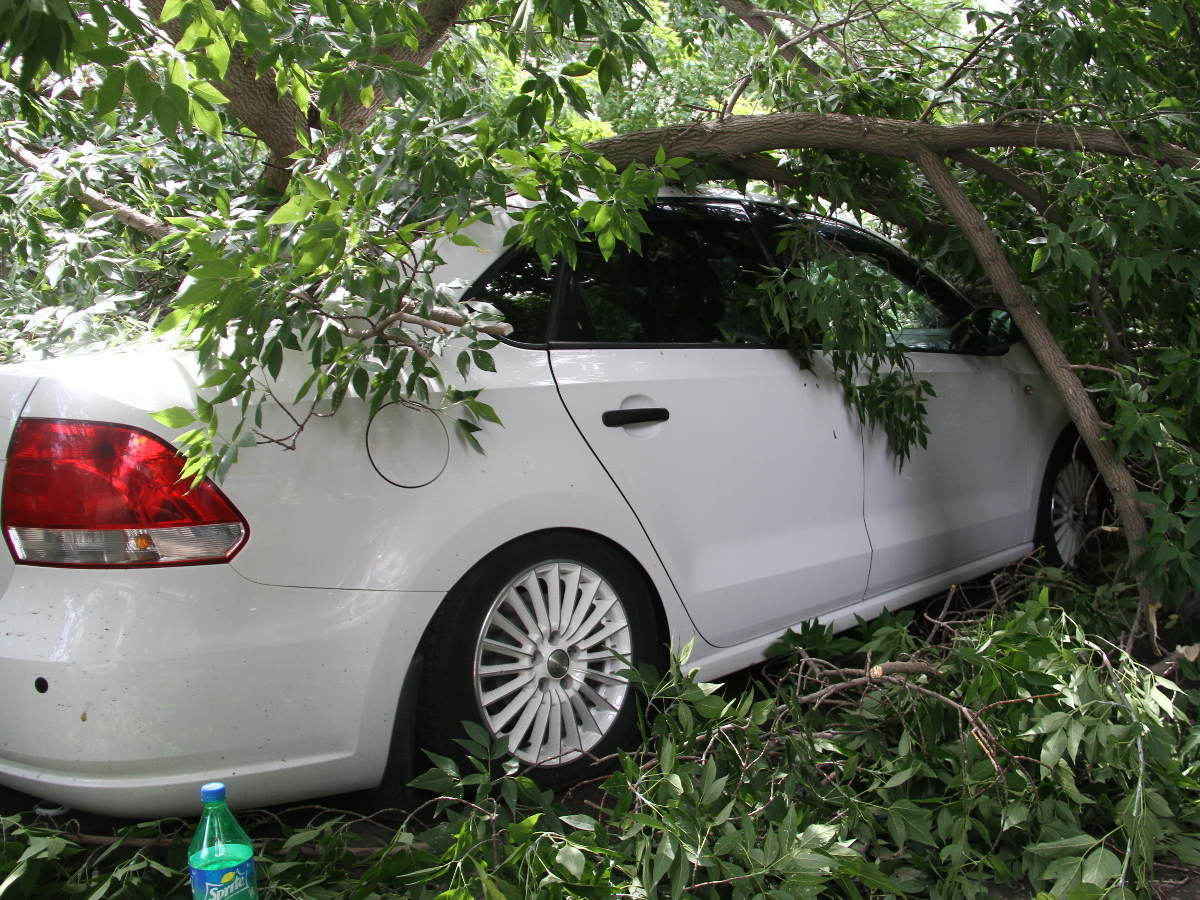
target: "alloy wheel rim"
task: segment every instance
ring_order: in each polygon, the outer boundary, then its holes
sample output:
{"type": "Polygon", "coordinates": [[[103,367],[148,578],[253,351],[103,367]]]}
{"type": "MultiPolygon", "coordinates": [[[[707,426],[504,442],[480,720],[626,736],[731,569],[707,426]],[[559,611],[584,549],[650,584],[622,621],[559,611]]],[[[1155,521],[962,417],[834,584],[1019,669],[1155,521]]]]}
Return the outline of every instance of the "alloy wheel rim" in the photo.
{"type": "Polygon", "coordinates": [[[1094,499],[1092,491],[1094,475],[1090,467],[1078,459],[1073,459],[1061,468],[1056,478],[1051,504],[1051,525],[1058,554],[1064,564],[1070,564],[1091,528],[1092,508],[1094,499]]]}
{"type": "Polygon", "coordinates": [[[555,560],[541,563],[523,572],[501,592],[487,613],[476,648],[473,671],[476,698],[486,727],[495,738],[508,737],[508,752],[525,763],[563,765],[581,757],[607,735],[624,703],[630,684],[617,673],[626,667],[631,653],[631,636],[627,612],[613,587],[595,571],[575,561],[555,560]]]}

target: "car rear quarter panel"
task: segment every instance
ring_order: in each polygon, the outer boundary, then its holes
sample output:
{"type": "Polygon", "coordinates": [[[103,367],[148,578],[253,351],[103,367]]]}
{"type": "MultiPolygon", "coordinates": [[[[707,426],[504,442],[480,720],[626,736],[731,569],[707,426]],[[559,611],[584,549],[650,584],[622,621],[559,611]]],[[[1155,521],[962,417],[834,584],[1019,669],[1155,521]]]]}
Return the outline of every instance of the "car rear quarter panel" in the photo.
{"type": "MultiPolygon", "coordinates": [[[[523,534],[549,528],[572,528],[595,532],[621,545],[643,565],[657,588],[674,631],[690,635],[690,622],[635,516],[575,429],[558,396],[545,351],[502,344],[494,348],[497,372],[472,371],[470,386],[485,388],[480,398],[493,405],[504,425],[486,423],[478,438],[485,452],[475,451],[457,436],[451,419],[449,459],[439,478],[421,488],[404,488],[389,483],[376,470],[366,449],[366,404],[352,398],[333,416],[312,418],[291,451],[270,443],[245,449],[220,486],[249,521],[250,538],[232,562],[233,569],[252,582],[267,585],[360,590],[445,592],[486,553],[523,534]]],[[[172,405],[193,406],[197,380],[186,356],[153,353],[87,357],[46,367],[25,408],[25,415],[122,422],[174,439],[183,431],[164,428],[149,413],[172,405]]],[[[278,406],[263,421],[267,434],[283,435],[290,427],[278,406]]],[[[295,396],[294,378],[285,366],[279,396],[295,396]]],[[[235,422],[236,409],[222,408],[222,421],[235,422]]]]}

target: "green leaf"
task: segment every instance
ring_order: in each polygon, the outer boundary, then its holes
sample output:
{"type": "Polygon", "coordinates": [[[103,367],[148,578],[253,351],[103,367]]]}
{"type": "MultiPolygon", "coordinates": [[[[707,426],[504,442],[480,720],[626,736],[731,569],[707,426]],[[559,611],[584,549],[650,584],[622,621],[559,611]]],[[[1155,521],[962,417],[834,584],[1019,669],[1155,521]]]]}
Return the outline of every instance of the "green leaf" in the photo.
{"type": "Polygon", "coordinates": [[[281,370],[284,357],[284,349],[281,341],[275,340],[270,343],[263,356],[263,361],[264,365],[272,379],[277,379],[281,370]]]}
{"type": "Polygon", "coordinates": [[[211,138],[218,141],[222,140],[223,131],[221,119],[215,112],[193,102],[189,107],[189,114],[192,121],[199,129],[211,138]]]}
{"type": "Polygon", "coordinates": [[[1071,837],[1049,842],[1033,844],[1026,848],[1028,852],[1040,856],[1055,858],[1070,856],[1078,856],[1095,846],[1100,841],[1085,834],[1080,834],[1071,837]]]}
{"type": "Polygon", "coordinates": [[[1082,871],[1082,881],[1103,887],[1122,873],[1122,866],[1121,861],[1108,847],[1100,846],[1090,853],[1085,859],[1082,871]]]}
{"type": "Polygon", "coordinates": [[[189,318],[190,311],[175,309],[159,321],[154,330],[154,334],[157,338],[176,328],[189,318]]]}
{"type": "Polygon", "coordinates": [[[95,111],[96,115],[103,117],[117,108],[124,94],[125,82],[125,70],[121,68],[114,68],[109,70],[104,80],[97,91],[97,103],[95,111]]]}
{"type": "Polygon", "coordinates": [[[519,845],[528,842],[533,834],[535,827],[542,817],[542,813],[538,812],[533,814],[519,822],[508,825],[506,829],[509,833],[514,843],[519,845]]]}
{"type": "Polygon", "coordinates": [[[408,75],[417,76],[423,76],[429,74],[425,68],[411,61],[401,59],[392,61],[392,69],[408,75]]]}
{"type": "Polygon", "coordinates": [[[462,418],[456,418],[455,425],[461,437],[476,451],[482,453],[484,452],[482,447],[474,435],[481,430],[479,426],[462,418]]]}
{"type": "Polygon", "coordinates": [[[593,71],[592,67],[580,62],[573,62],[563,67],[561,71],[563,75],[571,77],[580,77],[588,75],[593,71]]]}
{"type": "Polygon", "coordinates": [[[178,130],[180,122],[179,111],[174,101],[165,93],[159,93],[155,98],[151,106],[151,111],[161,130],[167,137],[173,137],[178,130]]]}
{"type": "Polygon", "coordinates": [[[595,819],[588,815],[576,814],[559,816],[560,820],[569,826],[578,830],[590,832],[596,831],[598,823],[595,819]]]}
{"type": "Polygon", "coordinates": [[[178,17],[185,7],[189,4],[190,0],[166,0],[159,18],[159,22],[168,22],[178,17]]]}
{"type": "Polygon", "coordinates": [[[293,197],[282,206],[277,209],[267,221],[268,225],[280,224],[301,221],[307,217],[317,202],[315,198],[305,195],[298,195],[293,197]]]}
{"type": "Polygon", "coordinates": [[[175,304],[181,308],[190,308],[202,305],[213,299],[222,289],[225,284],[225,280],[221,278],[208,278],[196,279],[190,276],[182,283],[180,292],[175,299],[175,304]]]}
{"type": "Polygon", "coordinates": [[[266,24],[255,11],[247,6],[243,6],[240,11],[240,23],[243,36],[255,48],[264,53],[271,49],[271,34],[266,24]]]}
{"type": "Polygon", "coordinates": [[[555,859],[556,863],[576,880],[582,878],[585,862],[584,854],[576,847],[568,844],[561,847],[557,853],[555,859]]]}
{"type": "Polygon", "coordinates": [[[666,874],[674,860],[676,855],[675,840],[671,834],[662,834],[654,857],[649,881],[645,887],[652,890],[662,879],[666,874]]]}
{"type": "Polygon", "coordinates": [[[116,66],[125,64],[129,57],[129,53],[117,46],[107,45],[85,51],[80,55],[92,62],[107,66],[116,66]]]}
{"type": "Polygon", "coordinates": [[[227,42],[223,38],[219,38],[204,48],[205,54],[215,67],[220,78],[224,80],[231,58],[231,50],[227,42]]]}
{"type": "Polygon", "coordinates": [[[180,428],[194,423],[196,418],[191,410],[177,406],[149,413],[152,418],[169,428],[180,428]]]}
{"type": "Polygon", "coordinates": [[[884,789],[899,787],[909,780],[912,776],[918,772],[918,767],[913,766],[893,775],[883,786],[884,789]]]}

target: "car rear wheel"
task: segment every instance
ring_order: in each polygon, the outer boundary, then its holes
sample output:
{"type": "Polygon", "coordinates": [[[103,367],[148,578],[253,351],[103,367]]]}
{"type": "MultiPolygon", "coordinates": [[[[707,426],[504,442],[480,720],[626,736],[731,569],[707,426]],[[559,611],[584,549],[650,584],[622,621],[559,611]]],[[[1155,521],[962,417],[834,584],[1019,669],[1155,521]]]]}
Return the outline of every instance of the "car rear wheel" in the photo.
{"type": "Polygon", "coordinates": [[[1059,441],[1047,467],[1038,514],[1038,542],[1044,548],[1046,561],[1053,565],[1072,567],[1087,537],[1100,523],[1100,514],[1105,496],[1092,459],[1073,434],[1059,441]]]}
{"type": "Polygon", "coordinates": [[[418,728],[424,748],[461,760],[465,752],[455,739],[465,737],[462,719],[478,722],[494,740],[506,739],[508,752],[545,788],[580,779],[600,760],[628,741],[636,731],[636,689],[619,673],[654,658],[658,637],[651,597],[643,577],[620,552],[596,540],[569,532],[535,535],[508,545],[476,566],[448,598],[428,636],[418,728]]]}

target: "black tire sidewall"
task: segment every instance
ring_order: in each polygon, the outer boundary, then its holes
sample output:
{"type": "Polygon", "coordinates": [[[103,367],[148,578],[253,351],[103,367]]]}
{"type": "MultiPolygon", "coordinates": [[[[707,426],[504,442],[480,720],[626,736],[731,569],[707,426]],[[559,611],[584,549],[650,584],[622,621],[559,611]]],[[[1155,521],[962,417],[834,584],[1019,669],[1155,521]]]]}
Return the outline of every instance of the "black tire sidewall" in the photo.
{"type": "MultiPolygon", "coordinates": [[[[472,568],[448,595],[422,641],[425,660],[416,732],[420,747],[467,765],[467,753],[457,739],[468,737],[461,722],[466,719],[483,724],[475,692],[473,663],[480,632],[493,603],[517,576],[546,561],[567,561],[583,564],[606,580],[621,600],[630,628],[632,666],[655,661],[659,635],[651,591],[640,571],[617,549],[597,539],[570,532],[552,532],[526,536],[500,548],[472,568]]],[[[558,766],[527,766],[522,762],[522,771],[545,789],[571,783],[595,772],[594,758],[602,758],[629,744],[637,733],[638,691],[632,686],[609,732],[583,757],[558,766]]],[[[463,768],[464,775],[475,768],[463,768]]]]}
{"type": "MultiPolygon", "coordinates": [[[[1097,473],[1097,468],[1090,454],[1074,430],[1067,430],[1057,441],[1047,464],[1039,498],[1035,530],[1035,543],[1044,550],[1043,560],[1050,565],[1060,567],[1070,565],[1063,560],[1058,548],[1052,521],[1052,510],[1055,485],[1059,475],[1064,467],[1073,460],[1078,460],[1090,469],[1094,479],[1097,473]]],[[[1107,494],[1102,483],[1097,483],[1094,509],[1099,510],[1107,506],[1107,494]]]]}

